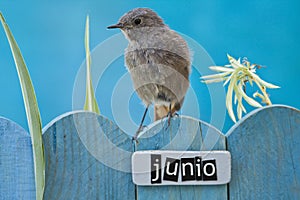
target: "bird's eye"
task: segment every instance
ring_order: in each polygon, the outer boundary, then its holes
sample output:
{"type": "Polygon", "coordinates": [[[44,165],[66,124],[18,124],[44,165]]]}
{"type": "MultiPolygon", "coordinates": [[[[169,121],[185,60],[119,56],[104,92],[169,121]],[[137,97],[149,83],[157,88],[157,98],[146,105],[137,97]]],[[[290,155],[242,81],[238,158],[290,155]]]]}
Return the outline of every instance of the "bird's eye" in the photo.
{"type": "Polygon", "coordinates": [[[141,23],[141,19],[137,18],[139,19],[135,19],[134,22],[137,26],[138,25],[141,23]]]}

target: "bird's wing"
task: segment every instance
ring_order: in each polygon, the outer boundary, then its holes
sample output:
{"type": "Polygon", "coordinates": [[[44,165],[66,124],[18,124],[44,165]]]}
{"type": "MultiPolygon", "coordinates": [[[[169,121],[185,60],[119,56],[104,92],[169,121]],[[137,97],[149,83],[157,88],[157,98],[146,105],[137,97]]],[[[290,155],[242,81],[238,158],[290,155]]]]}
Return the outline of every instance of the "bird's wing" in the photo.
{"type": "Polygon", "coordinates": [[[139,70],[142,72],[148,73],[148,75],[156,76],[150,78],[161,80],[174,73],[180,73],[184,78],[188,79],[190,71],[190,61],[182,56],[177,54],[170,51],[160,49],[150,48],[145,49],[138,49],[131,51],[126,52],[125,57],[125,63],[129,71],[135,70],[139,70]]]}

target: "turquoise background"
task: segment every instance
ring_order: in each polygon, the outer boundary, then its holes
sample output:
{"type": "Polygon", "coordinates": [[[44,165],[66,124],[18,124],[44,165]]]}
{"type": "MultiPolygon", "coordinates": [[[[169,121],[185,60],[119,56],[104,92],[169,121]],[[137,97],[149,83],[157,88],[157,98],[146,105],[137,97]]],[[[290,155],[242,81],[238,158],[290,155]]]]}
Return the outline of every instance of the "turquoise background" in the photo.
{"type": "MultiPolygon", "coordinates": [[[[86,14],[89,14],[90,18],[91,50],[109,37],[120,32],[105,29],[107,26],[117,22],[120,16],[133,8],[140,7],[149,7],[155,10],[172,29],[185,34],[194,39],[205,48],[216,64],[223,65],[227,63],[226,52],[236,57],[247,56],[250,61],[267,67],[257,71],[259,75],[266,80],[281,86],[281,89],[269,91],[273,103],[284,104],[300,108],[299,48],[300,22],[300,2],[296,0],[256,0],[246,1],[228,0],[160,1],[148,1],[144,0],[134,1],[117,0],[113,1],[81,1],[77,0],[59,1],[42,1],[0,0],[0,8],[16,39],[26,61],[35,89],[44,126],[54,118],[63,113],[72,110],[72,98],[73,86],[77,72],[85,57],[84,42],[84,30],[86,14]]],[[[27,128],[26,117],[19,82],[9,47],[2,27],[0,33],[0,115],[13,120],[27,128]]],[[[191,82],[199,87],[199,105],[205,105],[201,111],[201,119],[208,121],[210,114],[210,104],[204,84],[199,83],[199,74],[193,74],[191,82]]],[[[103,85],[98,86],[96,93],[102,114],[113,120],[110,105],[105,96],[116,80],[112,77],[111,82],[107,82],[107,87],[103,85]]],[[[138,124],[144,108],[137,97],[133,96],[129,109],[134,121],[138,124]]],[[[122,57],[112,64],[111,76],[120,75],[126,72],[122,57]]],[[[233,124],[227,117],[224,132],[233,124]]]]}

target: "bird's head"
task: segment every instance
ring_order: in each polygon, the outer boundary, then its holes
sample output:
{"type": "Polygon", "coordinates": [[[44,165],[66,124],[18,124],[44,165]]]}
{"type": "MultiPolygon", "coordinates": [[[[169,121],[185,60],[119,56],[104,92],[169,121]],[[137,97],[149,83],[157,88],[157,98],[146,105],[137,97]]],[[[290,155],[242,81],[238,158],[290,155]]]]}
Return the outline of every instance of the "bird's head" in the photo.
{"type": "Polygon", "coordinates": [[[128,12],[121,17],[118,23],[107,27],[108,29],[112,29],[119,28],[124,33],[126,37],[130,40],[134,39],[135,35],[143,32],[152,30],[156,28],[162,28],[166,26],[160,16],[159,16],[152,10],[148,8],[137,8],[128,12]]]}

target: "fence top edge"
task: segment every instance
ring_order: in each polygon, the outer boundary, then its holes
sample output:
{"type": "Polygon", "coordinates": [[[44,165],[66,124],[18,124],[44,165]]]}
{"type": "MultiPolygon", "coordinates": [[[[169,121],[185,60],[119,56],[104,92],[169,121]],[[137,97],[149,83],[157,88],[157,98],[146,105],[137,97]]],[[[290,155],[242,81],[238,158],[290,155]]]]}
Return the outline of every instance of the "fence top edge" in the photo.
{"type": "MultiPolygon", "coordinates": [[[[58,121],[62,119],[71,115],[85,113],[93,114],[94,115],[99,116],[112,122],[113,124],[114,122],[109,119],[101,114],[99,115],[95,113],[90,111],[80,110],[73,110],[75,111],[70,111],[62,114],[56,117],[50,121],[47,125],[43,127],[42,132],[43,134],[54,124],[58,121]]],[[[196,118],[194,118],[190,116],[180,115],[178,118],[194,121],[205,125],[214,130],[221,135],[224,136],[224,133],[220,130],[215,127],[211,124],[209,123],[196,118]]],[[[141,135],[145,133],[152,128],[158,125],[163,121],[163,122],[167,120],[167,118],[164,118],[164,119],[156,121],[148,125],[148,128],[141,132],[140,136],[141,135]]],[[[122,131],[123,131],[119,126],[118,128],[122,131]]]]}
{"type": "Polygon", "coordinates": [[[26,129],[16,122],[8,118],[1,116],[0,117],[0,121],[5,121],[10,123],[18,128],[23,132],[28,134],[29,137],[29,133],[26,129]]]}
{"type": "Polygon", "coordinates": [[[240,120],[236,123],[229,129],[225,135],[227,139],[232,133],[233,133],[236,128],[242,124],[247,120],[253,116],[254,115],[262,111],[277,108],[283,108],[288,109],[293,111],[298,112],[300,113],[300,110],[291,106],[286,105],[282,104],[273,104],[273,105],[261,107],[262,108],[258,108],[250,112],[246,115],[240,120]]]}
{"type": "Polygon", "coordinates": [[[50,121],[47,125],[43,127],[42,132],[43,134],[54,124],[60,120],[67,117],[71,115],[87,113],[97,116],[100,116],[101,117],[110,121],[112,121],[100,114],[100,115],[97,114],[97,113],[89,111],[83,110],[73,110],[75,111],[70,111],[62,114],[56,117],[50,121]]]}
{"type": "MultiPolygon", "coordinates": [[[[201,124],[205,125],[210,128],[217,132],[218,134],[224,136],[224,133],[211,124],[200,119],[195,118],[190,116],[183,115],[179,115],[179,117],[174,117],[177,118],[184,119],[197,122],[197,123],[201,123],[201,124]]],[[[161,126],[159,125],[163,122],[165,122],[169,119],[167,118],[163,118],[163,119],[156,121],[148,125],[147,124],[147,129],[143,130],[140,134],[141,137],[142,135],[147,133],[149,131],[156,126],[161,126]]]]}

